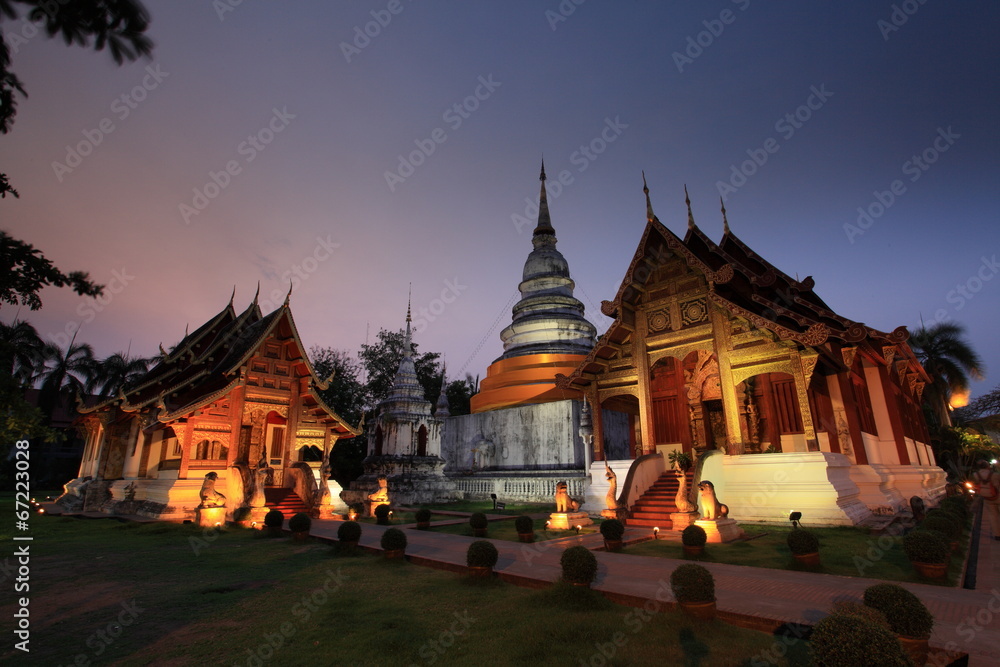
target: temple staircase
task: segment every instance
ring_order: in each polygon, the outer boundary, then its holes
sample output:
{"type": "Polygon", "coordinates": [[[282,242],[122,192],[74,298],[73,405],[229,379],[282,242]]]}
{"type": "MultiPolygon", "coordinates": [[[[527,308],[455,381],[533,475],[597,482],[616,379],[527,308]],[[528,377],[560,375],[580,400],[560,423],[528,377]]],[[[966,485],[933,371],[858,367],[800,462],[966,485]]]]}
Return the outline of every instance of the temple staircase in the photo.
{"type": "MultiPolygon", "coordinates": [[[[631,526],[658,527],[662,530],[671,530],[673,525],[669,515],[678,511],[675,502],[675,498],[678,488],[678,481],[673,470],[667,470],[660,477],[639,499],[631,508],[626,523],[631,526]]],[[[690,492],[694,481],[694,470],[686,472],[689,498],[694,497],[690,492]]]]}
{"type": "Polygon", "coordinates": [[[271,487],[264,488],[265,496],[265,504],[268,509],[276,509],[282,512],[286,520],[300,512],[309,514],[309,508],[299,496],[291,488],[271,487]]]}

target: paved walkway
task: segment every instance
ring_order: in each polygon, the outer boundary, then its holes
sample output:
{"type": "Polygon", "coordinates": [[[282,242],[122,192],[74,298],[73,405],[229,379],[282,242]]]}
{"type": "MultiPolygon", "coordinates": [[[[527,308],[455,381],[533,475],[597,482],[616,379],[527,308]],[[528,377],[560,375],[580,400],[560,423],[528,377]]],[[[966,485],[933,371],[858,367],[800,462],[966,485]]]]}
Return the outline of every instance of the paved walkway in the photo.
{"type": "MultiPolygon", "coordinates": [[[[836,600],[860,599],[864,589],[879,580],[711,563],[703,563],[715,576],[719,620],[768,632],[787,622],[812,625],[826,615],[836,600]]],[[[902,584],[925,602],[936,620],[931,642],[931,665],[945,665],[960,654],[968,653],[970,667],[1000,666],[1000,541],[990,540],[989,527],[984,525],[978,548],[978,569],[976,590],[917,584],[902,584]]],[[[673,603],[669,582],[669,572],[685,561],[598,551],[599,571],[593,587],[615,601],[639,607],[652,599],[673,603]]],[[[524,586],[543,587],[561,578],[559,559],[563,549],[579,543],[595,549],[604,545],[600,533],[529,544],[493,539],[500,556],[495,570],[502,579],[524,586]]],[[[411,562],[454,571],[464,571],[467,546],[474,538],[429,531],[407,530],[407,557],[411,562]]],[[[364,523],[361,546],[377,552],[384,527],[364,523]]],[[[339,521],[314,519],[312,535],[326,539],[335,539],[339,521]]],[[[650,538],[649,529],[630,528],[625,533],[626,542],[650,538]]],[[[511,517],[488,516],[492,521],[511,517]]],[[[455,519],[436,523],[456,523],[455,519]]]]}

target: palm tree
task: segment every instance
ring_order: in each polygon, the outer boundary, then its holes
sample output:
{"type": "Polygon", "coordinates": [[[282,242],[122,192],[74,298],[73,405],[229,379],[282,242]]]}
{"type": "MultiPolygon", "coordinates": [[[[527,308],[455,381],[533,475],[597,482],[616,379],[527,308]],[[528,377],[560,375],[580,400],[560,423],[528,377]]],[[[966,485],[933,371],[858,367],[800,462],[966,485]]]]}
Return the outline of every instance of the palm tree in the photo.
{"type": "Polygon", "coordinates": [[[41,381],[39,404],[44,413],[51,418],[53,411],[63,395],[84,394],[87,385],[95,372],[96,364],[91,346],[87,344],[75,344],[75,338],[69,345],[65,352],[57,346],[49,344],[45,346],[44,352],[46,364],[37,378],[41,381]]]}
{"type": "Polygon", "coordinates": [[[120,353],[115,353],[95,364],[94,371],[88,380],[85,387],[88,393],[96,392],[103,397],[108,397],[116,395],[128,385],[140,378],[147,373],[151,360],[143,357],[130,357],[126,354],[120,353]]]}
{"type": "Polygon", "coordinates": [[[45,344],[33,326],[25,321],[18,320],[10,324],[0,323],[0,372],[4,373],[9,377],[14,379],[18,386],[27,387],[31,385],[36,375],[44,366],[44,352],[45,344]]]}
{"type": "Polygon", "coordinates": [[[940,322],[927,327],[921,327],[912,333],[909,344],[931,378],[931,382],[925,395],[925,399],[933,413],[937,415],[941,426],[951,426],[951,420],[948,410],[949,401],[954,393],[968,393],[970,376],[978,380],[983,378],[985,369],[980,357],[964,339],[965,329],[961,324],[950,322],[940,322]]]}

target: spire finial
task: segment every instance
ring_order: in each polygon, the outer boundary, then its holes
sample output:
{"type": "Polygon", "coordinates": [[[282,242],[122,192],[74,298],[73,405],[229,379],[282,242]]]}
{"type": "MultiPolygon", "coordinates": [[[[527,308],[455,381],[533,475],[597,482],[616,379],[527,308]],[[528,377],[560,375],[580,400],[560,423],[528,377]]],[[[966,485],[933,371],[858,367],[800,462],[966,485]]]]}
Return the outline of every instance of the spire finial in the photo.
{"type": "Polygon", "coordinates": [[[260,291],[260,281],[258,280],[256,291],[253,300],[252,305],[257,305],[260,291]]]}
{"type": "Polygon", "coordinates": [[[720,203],[724,226],[724,233],[729,235],[730,230],[727,218],[726,210],[725,206],[724,201],[720,195],[720,203]]]}
{"type": "Polygon", "coordinates": [[[544,167],[544,159],[543,159],[539,178],[541,183],[540,190],[537,225],[533,233],[534,238],[540,235],[554,235],[554,229],[552,226],[547,201],[547,196],[545,184],[546,178],[544,167]]]}
{"type": "Polygon", "coordinates": [[[185,328],[185,332],[184,337],[186,338],[189,334],[189,323],[186,323],[185,328]]]}
{"type": "Polygon", "coordinates": [[[236,289],[236,285],[234,283],[234,287],[228,305],[231,307],[233,305],[235,296],[236,289]]]}
{"type": "Polygon", "coordinates": [[[643,191],[645,195],[646,203],[646,209],[647,221],[651,222],[655,219],[655,215],[652,208],[650,199],[649,194],[649,190],[646,181],[644,171],[642,171],[643,185],[643,191]]]}
{"type": "Polygon", "coordinates": [[[413,353],[412,349],[411,318],[412,283],[410,283],[408,295],[408,299],[404,345],[404,356],[411,357],[413,353]]]}
{"type": "Polygon", "coordinates": [[[290,284],[289,289],[284,300],[283,305],[285,308],[289,307],[290,301],[290,297],[292,293],[294,285],[290,279],[290,284]]]}
{"type": "Polygon", "coordinates": [[[695,223],[693,217],[690,200],[687,189],[686,183],[684,187],[685,195],[685,199],[687,208],[688,218],[688,229],[695,229],[695,223]]]}

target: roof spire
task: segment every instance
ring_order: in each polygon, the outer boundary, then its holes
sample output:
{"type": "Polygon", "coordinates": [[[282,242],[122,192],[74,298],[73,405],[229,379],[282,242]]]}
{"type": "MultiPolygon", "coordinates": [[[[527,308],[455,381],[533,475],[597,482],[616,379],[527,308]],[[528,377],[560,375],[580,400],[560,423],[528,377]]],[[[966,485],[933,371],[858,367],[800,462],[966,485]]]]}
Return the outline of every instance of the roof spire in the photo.
{"type": "Polygon", "coordinates": [[[649,194],[649,190],[646,183],[645,175],[643,169],[642,173],[643,183],[643,191],[645,195],[646,203],[646,209],[647,221],[651,222],[655,219],[655,215],[652,208],[650,199],[649,194]]]}
{"type": "Polygon", "coordinates": [[[412,357],[413,353],[412,346],[411,321],[412,282],[409,284],[408,301],[406,319],[405,337],[404,342],[404,356],[408,357],[412,357]]]}
{"type": "Polygon", "coordinates": [[[232,307],[234,302],[235,294],[236,290],[236,286],[234,283],[234,287],[229,302],[229,307],[232,307]]]}
{"type": "Polygon", "coordinates": [[[686,183],[684,187],[685,195],[685,199],[687,208],[688,218],[688,229],[695,229],[695,224],[691,208],[691,204],[686,186],[686,183]]]}
{"type": "Polygon", "coordinates": [[[729,235],[730,231],[729,224],[727,218],[726,209],[724,204],[724,200],[720,195],[720,203],[724,226],[724,233],[729,235]]]}
{"type": "Polygon", "coordinates": [[[544,167],[544,157],[541,164],[540,180],[541,181],[538,213],[538,220],[537,225],[533,233],[534,236],[545,235],[554,235],[554,229],[552,226],[547,201],[547,196],[545,184],[546,178],[544,167]]]}
{"type": "Polygon", "coordinates": [[[257,305],[258,303],[258,299],[260,291],[260,282],[258,279],[257,287],[253,300],[252,305],[257,305]]]}
{"type": "Polygon", "coordinates": [[[283,303],[283,307],[289,307],[290,303],[290,297],[292,293],[293,289],[293,283],[290,279],[290,286],[283,303]]]}

